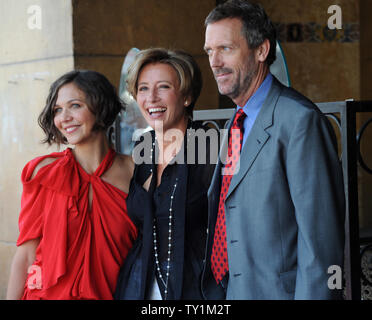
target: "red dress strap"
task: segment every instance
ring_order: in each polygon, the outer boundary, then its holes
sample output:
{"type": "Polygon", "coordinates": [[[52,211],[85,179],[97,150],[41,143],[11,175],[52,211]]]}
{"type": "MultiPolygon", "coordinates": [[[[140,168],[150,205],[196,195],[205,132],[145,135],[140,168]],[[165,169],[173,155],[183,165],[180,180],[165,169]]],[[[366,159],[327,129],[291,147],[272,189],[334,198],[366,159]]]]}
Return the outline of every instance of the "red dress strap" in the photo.
{"type": "Polygon", "coordinates": [[[97,168],[94,173],[90,174],[85,171],[78,161],[76,161],[72,153],[72,152],[71,148],[68,155],[73,158],[80,175],[81,178],[88,182],[92,182],[92,179],[101,177],[111,166],[113,163],[116,153],[113,149],[110,148],[109,150],[102,161],[97,168]]]}
{"type": "Polygon", "coordinates": [[[99,177],[106,171],[110,168],[112,164],[115,157],[116,153],[113,149],[109,149],[109,150],[105,157],[96,170],[93,174],[94,175],[98,177],[99,177]]]}

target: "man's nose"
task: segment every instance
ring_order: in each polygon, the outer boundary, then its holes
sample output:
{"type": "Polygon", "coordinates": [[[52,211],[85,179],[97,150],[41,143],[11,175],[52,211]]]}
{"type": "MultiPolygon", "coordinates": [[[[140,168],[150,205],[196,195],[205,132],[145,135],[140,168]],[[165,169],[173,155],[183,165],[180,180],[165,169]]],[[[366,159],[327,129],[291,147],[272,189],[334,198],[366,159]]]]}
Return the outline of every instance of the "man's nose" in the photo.
{"type": "Polygon", "coordinates": [[[211,53],[209,57],[209,60],[211,68],[215,68],[222,67],[223,62],[222,61],[220,54],[216,51],[215,51],[211,53]]]}

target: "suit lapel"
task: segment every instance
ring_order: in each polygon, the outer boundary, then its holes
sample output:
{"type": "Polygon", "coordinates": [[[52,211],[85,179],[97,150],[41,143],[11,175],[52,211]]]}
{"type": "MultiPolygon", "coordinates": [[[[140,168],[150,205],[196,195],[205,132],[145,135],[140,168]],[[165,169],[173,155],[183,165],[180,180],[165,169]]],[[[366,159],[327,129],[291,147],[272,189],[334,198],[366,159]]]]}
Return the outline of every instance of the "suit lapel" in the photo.
{"type": "Polygon", "coordinates": [[[208,198],[212,198],[213,196],[217,195],[219,200],[219,194],[221,183],[221,174],[223,169],[223,165],[221,159],[225,159],[227,154],[228,134],[227,134],[229,131],[232,124],[232,120],[235,116],[235,112],[233,116],[229,121],[226,129],[220,131],[220,138],[221,140],[218,161],[212,177],[210,187],[208,190],[208,198]]]}
{"type": "Polygon", "coordinates": [[[250,169],[255,160],[267,141],[270,137],[269,133],[267,133],[266,129],[273,125],[273,113],[275,109],[276,103],[282,89],[282,85],[274,78],[271,88],[267,97],[265,100],[246,141],[243,147],[240,158],[240,163],[238,163],[236,172],[232,179],[226,198],[227,199],[250,169]]]}

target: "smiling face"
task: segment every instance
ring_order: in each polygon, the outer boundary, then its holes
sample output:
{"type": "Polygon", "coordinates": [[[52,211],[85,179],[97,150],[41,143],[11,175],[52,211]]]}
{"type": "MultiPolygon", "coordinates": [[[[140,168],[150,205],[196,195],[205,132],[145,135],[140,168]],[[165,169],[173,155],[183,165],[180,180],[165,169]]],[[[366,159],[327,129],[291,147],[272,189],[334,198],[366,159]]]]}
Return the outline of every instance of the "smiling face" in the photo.
{"type": "Polygon", "coordinates": [[[251,85],[257,75],[258,69],[258,62],[256,58],[255,51],[248,48],[248,44],[246,39],[242,33],[242,21],[236,18],[226,19],[208,24],[206,28],[205,44],[204,48],[208,55],[210,64],[220,92],[221,94],[229,96],[233,101],[239,105],[244,105],[246,101],[246,92],[248,92],[251,85]]]}
{"type": "Polygon", "coordinates": [[[54,113],[54,124],[56,127],[67,140],[69,144],[76,145],[85,143],[90,141],[93,139],[97,132],[92,130],[96,121],[95,115],[90,110],[87,103],[85,94],[73,83],[69,83],[64,85],[59,89],[57,99],[53,109],[54,113]]]}
{"type": "Polygon", "coordinates": [[[169,64],[163,63],[149,63],[141,71],[138,78],[136,100],[145,119],[150,126],[155,129],[155,121],[161,121],[163,126],[164,131],[173,128],[185,131],[187,123],[186,107],[185,102],[186,100],[181,93],[179,89],[179,80],[176,71],[169,64]]]}

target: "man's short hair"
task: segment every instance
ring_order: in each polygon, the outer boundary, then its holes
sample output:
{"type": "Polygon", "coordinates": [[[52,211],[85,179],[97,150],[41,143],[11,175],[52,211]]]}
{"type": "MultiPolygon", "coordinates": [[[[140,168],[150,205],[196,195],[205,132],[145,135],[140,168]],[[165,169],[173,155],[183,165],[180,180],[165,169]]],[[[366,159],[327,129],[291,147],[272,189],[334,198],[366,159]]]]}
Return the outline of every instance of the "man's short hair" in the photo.
{"type": "Polygon", "coordinates": [[[265,39],[268,39],[270,43],[270,49],[266,61],[267,65],[269,66],[276,60],[276,30],[273,24],[265,12],[262,6],[258,4],[254,4],[243,0],[230,0],[217,6],[210,12],[205,21],[205,26],[224,19],[231,19],[236,18],[241,20],[243,25],[242,33],[246,39],[250,49],[255,49],[263,43],[265,39]]]}

